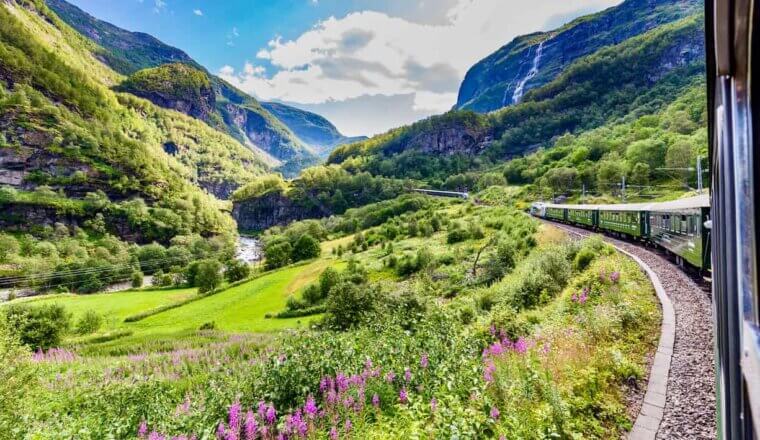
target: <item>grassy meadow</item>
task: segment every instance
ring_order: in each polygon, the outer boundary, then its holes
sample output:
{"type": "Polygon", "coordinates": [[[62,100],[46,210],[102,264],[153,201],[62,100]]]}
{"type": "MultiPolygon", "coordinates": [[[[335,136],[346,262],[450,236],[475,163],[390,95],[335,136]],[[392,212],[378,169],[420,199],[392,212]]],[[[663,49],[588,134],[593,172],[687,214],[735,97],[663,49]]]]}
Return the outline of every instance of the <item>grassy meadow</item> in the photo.
{"type": "Polygon", "coordinates": [[[262,237],[266,248],[308,229],[320,238],[320,257],[257,273],[203,296],[189,288],[148,289],[93,295],[58,295],[10,302],[35,306],[60,303],[75,321],[94,310],[104,318],[100,329],[88,335],[68,333],[59,348],[37,353],[19,368],[28,368],[32,379],[23,388],[25,396],[13,414],[28,423],[12,424],[16,438],[230,438],[275,438],[281,434],[294,438],[513,438],[607,438],[621,435],[632,425],[625,402],[633,384],[646,380],[646,361],[656,344],[659,310],[651,286],[636,265],[596,239],[572,241],[561,230],[538,223],[509,206],[475,204],[457,200],[430,199],[421,209],[390,216],[372,226],[346,232],[339,220],[309,221],[270,231],[262,237]]]}

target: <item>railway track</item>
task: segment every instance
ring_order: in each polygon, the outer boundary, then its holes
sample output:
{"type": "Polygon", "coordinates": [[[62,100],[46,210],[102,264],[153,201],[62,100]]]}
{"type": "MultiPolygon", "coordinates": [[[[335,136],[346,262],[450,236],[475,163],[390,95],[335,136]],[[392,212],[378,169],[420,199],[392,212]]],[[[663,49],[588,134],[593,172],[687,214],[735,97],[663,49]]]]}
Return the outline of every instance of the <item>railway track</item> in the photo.
{"type": "MultiPolygon", "coordinates": [[[[660,280],[675,310],[675,335],[667,383],[667,389],[662,417],[655,439],[713,439],[717,437],[713,331],[711,298],[703,283],[688,275],[664,256],[638,244],[603,235],[607,242],[637,257],[650,267],[660,280]]],[[[555,226],[581,236],[591,236],[594,232],[564,224],[547,222],[555,226]]]]}

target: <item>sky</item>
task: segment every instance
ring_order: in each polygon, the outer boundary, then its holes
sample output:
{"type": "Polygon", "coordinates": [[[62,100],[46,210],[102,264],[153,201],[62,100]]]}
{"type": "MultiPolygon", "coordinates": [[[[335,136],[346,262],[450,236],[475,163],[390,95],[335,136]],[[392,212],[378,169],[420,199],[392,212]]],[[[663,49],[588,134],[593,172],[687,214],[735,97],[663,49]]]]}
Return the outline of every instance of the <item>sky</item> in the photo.
{"type": "Polygon", "coordinates": [[[579,16],[618,4],[619,0],[397,0],[71,0],[76,5],[98,18],[129,30],[149,33],[168,44],[180,48],[209,70],[261,100],[283,102],[324,115],[345,135],[372,135],[451,109],[456,102],[459,85],[470,67],[518,35],[555,28],[579,16]]]}

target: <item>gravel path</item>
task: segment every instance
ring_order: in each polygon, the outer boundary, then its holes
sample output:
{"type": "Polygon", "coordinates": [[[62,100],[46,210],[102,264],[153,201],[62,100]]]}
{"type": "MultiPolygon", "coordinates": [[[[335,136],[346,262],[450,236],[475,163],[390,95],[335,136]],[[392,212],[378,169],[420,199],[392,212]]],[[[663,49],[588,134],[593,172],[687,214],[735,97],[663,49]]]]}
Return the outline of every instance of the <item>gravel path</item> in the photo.
{"type": "MultiPolygon", "coordinates": [[[[716,410],[712,315],[711,295],[705,287],[701,287],[675,265],[654,251],[626,242],[605,236],[606,240],[638,257],[651,267],[660,279],[674,306],[676,318],[675,340],[668,383],[664,415],[657,434],[657,439],[716,439],[716,410]]],[[[590,235],[589,231],[563,225],[561,227],[569,229],[584,235],[590,235]]]]}

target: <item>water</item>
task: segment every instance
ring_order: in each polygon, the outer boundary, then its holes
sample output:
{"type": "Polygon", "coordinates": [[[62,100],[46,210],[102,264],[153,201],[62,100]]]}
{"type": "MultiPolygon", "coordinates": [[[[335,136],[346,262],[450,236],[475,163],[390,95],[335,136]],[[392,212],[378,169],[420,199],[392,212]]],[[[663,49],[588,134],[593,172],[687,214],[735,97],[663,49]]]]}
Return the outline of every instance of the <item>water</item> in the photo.
{"type": "Polygon", "coordinates": [[[242,237],[239,237],[236,254],[236,258],[239,260],[249,264],[260,261],[262,257],[261,247],[261,243],[258,239],[240,236],[242,237]]]}
{"type": "Polygon", "coordinates": [[[525,77],[520,80],[515,88],[512,98],[512,103],[515,104],[519,103],[523,96],[524,92],[524,88],[527,82],[531,79],[535,77],[539,69],[539,65],[542,54],[545,41],[542,41],[538,46],[533,60],[531,69],[528,72],[525,77]]]}

